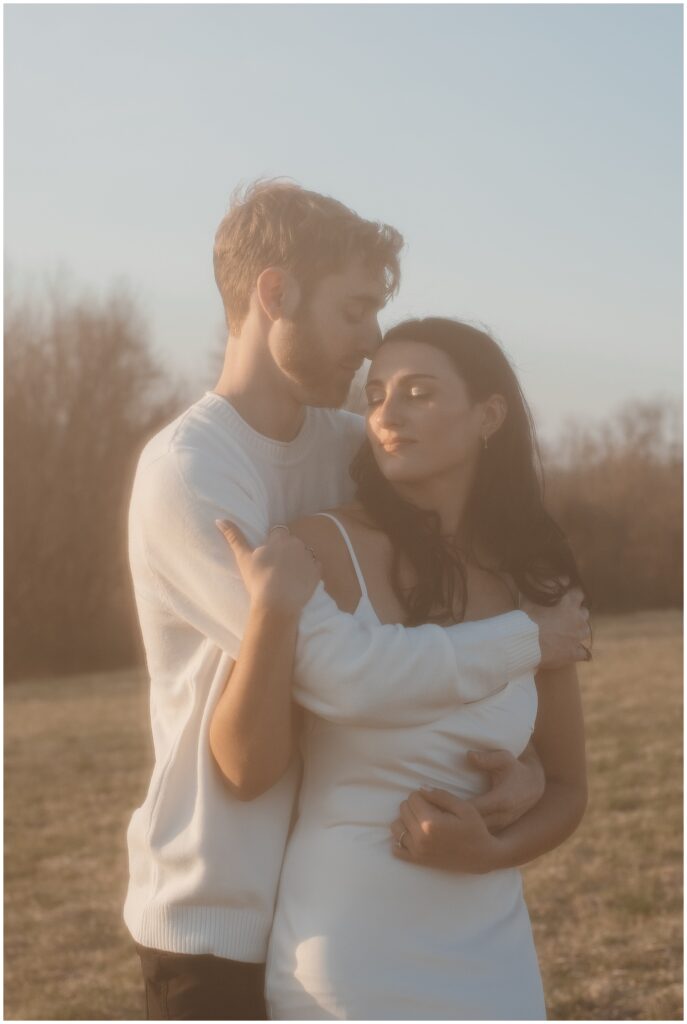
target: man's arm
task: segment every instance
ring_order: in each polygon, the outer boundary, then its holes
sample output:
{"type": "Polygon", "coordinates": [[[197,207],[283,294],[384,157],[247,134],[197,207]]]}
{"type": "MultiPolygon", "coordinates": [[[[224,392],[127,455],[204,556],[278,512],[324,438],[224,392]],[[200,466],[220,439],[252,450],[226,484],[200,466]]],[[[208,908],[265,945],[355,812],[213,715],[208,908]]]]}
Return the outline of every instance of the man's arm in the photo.
{"type": "Polygon", "coordinates": [[[129,518],[129,545],[132,556],[140,564],[147,563],[148,573],[134,580],[138,600],[144,604],[151,601],[164,605],[172,618],[186,623],[235,660],[248,619],[249,599],[237,566],[227,555],[227,546],[214,524],[215,519],[229,514],[253,544],[260,543],[267,533],[269,523],[250,489],[250,482],[227,477],[226,466],[218,459],[214,461],[191,450],[167,452],[139,469],[134,487],[129,518]]]}
{"type": "Polygon", "coordinates": [[[581,703],[575,667],[538,674],[539,708],[534,735],[534,741],[546,774],[546,787],[543,797],[529,812],[494,836],[472,802],[460,800],[444,790],[422,790],[414,792],[401,806],[399,818],[391,825],[394,856],[416,863],[471,873],[479,873],[521,865],[557,847],[575,830],[585,811],[587,795],[584,732],[581,703]]]}
{"type": "Polygon", "coordinates": [[[537,627],[523,612],[512,612],[491,619],[445,627],[429,624],[408,628],[396,624],[372,625],[341,611],[320,584],[301,615],[294,674],[293,696],[297,702],[320,717],[333,721],[381,727],[396,727],[430,722],[458,704],[480,700],[502,689],[510,679],[534,670],[540,659],[537,627]]]}
{"type": "MultiPolygon", "coordinates": [[[[445,629],[432,624],[407,629],[399,625],[369,625],[341,611],[320,584],[302,613],[296,650],[294,698],[305,707],[327,719],[393,726],[427,722],[458,702],[476,700],[502,689],[510,678],[532,670],[539,662],[538,627],[522,612],[512,612],[490,620],[462,624],[445,629]]],[[[216,486],[209,472],[200,480],[193,476],[192,452],[165,455],[148,469],[148,479],[138,501],[146,556],[163,600],[172,612],[237,659],[251,604],[239,570],[215,524],[217,519],[235,522],[251,547],[264,540],[269,525],[243,484],[216,486]]]]}
{"type": "Polygon", "coordinates": [[[490,832],[496,834],[516,821],[535,806],[543,796],[546,786],[545,772],[534,745],[530,742],[524,752],[516,759],[509,751],[496,749],[492,750],[470,751],[467,756],[473,767],[487,773],[490,778],[490,789],[469,802],[480,812],[490,832]]]}
{"type": "MultiPolygon", "coordinates": [[[[434,720],[456,704],[480,700],[502,689],[508,681],[541,668],[555,668],[589,658],[590,635],[587,609],[580,608],[583,596],[578,588],[566,593],[556,606],[546,607],[524,602],[523,609],[480,621],[466,622],[445,628],[431,624],[408,628],[398,625],[371,625],[343,613],[321,584],[302,613],[294,681],[294,697],[297,702],[325,719],[377,726],[411,725],[434,720]]],[[[306,544],[313,544],[320,554],[312,519],[299,520],[298,535],[306,544]]]]}
{"type": "MultiPolygon", "coordinates": [[[[297,696],[301,703],[327,719],[402,726],[426,722],[460,701],[482,697],[504,686],[508,678],[531,669],[539,657],[536,629],[524,614],[516,612],[480,623],[468,623],[446,629],[431,625],[406,630],[400,626],[371,627],[341,612],[320,586],[306,609],[297,647],[297,696]]],[[[266,535],[267,523],[246,487],[239,482],[229,489],[222,466],[198,479],[192,452],[168,453],[147,469],[133,512],[134,543],[142,544],[160,596],[171,612],[237,659],[251,607],[243,581],[214,522],[230,517],[253,544],[266,535]]],[[[291,715],[285,713],[279,722],[280,736],[275,736],[274,705],[261,700],[263,715],[250,708],[251,729],[233,729],[230,734],[247,745],[245,755],[236,747],[236,759],[246,770],[236,784],[252,794],[254,771],[262,780],[260,790],[277,782],[289,758],[281,756],[273,778],[264,778],[264,768],[275,748],[291,751],[291,715]]],[[[246,710],[237,693],[247,697],[256,686],[263,695],[278,692],[290,682],[288,657],[281,643],[267,646],[259,677],[252,671],[233,678],[244,682],[231,693],[231,674],[225,691],[239,722],[246,710]]]]}

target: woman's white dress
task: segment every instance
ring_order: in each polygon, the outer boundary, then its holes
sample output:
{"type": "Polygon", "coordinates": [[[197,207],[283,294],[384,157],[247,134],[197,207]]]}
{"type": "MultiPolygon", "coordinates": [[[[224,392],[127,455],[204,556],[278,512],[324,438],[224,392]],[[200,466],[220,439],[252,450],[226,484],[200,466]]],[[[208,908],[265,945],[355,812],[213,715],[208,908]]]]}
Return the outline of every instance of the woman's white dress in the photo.
{"type": "MultiPolygon", "coordinates": [[[[376,728],[336,725],[308,714],[302,738],[304,766],[297,821],[285,855],[267,964],[266,992],[271,1019],[368,1019],[539,1020],[546,1018],[542,987],[519,870],[513,868],[476,876],[420,866],[393,857],[390,824],[399,814],[399,804],[419,786],[437,786],[468,799],[487,788],[484,775],[469,768],[465,755],[469,749],[506,749],[518,756],[528,743],[534,724],[538,700],[532,674],[511,680],[503,690],[487,699],[462,705],[432,723],[408,728],[376,728]]],[[[353,548],[341,524],[336,521],[349,547],[363,595],[354,615],[377,621],[353,548]]]]}

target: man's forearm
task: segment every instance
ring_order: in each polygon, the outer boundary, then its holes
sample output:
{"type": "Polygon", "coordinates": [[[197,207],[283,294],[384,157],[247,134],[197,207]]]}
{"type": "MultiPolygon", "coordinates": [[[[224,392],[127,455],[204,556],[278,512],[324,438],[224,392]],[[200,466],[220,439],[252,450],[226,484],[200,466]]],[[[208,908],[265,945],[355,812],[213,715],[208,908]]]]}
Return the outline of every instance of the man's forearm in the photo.
{"type": "Polygon", "coordinates": [[[400,625],[370,625],[340,611],[321,586],[303,611],[297,648],[293,698],[304,707],[326,719],[357,724],[393,727],[427,723],[460,703],[479,700],[503,688],[510,679],[534,670],[539,660],[538,629],[523,612],[513,612],[487,620],[464,623],[446,628],[431,624],[406,629],[400,625]]]}
{"type": "MultiPolygon", "coordinates": [[[[445,629],[441,627],[366,626],[343,612],[328,598],[331,606],[313,635],[303,641],[299,662],[313,688],[298,685],[304,673],[297,673],[294,694],[304,706],[328,719],[388,726],[409,725],[430,721],[460,701],[462,692],[475,700],[482,688],[498,689],[506,684],[509,670],[507,644],[522,629],[525,644],[531,631],[525,622],[503,622],[507,617],[445,629]]],[[[251,605],[239,654],[211,723],[210,742],[213,755],[233,792],[241,799],[253,799],[276,783],[287,769],[292,753],[292,726],[291,687],[298,628],[298,616],[251,605]]]]}
{"type": "Polygon", "coordinates": [[[291,685],[295,647],[298,628],[298,614],[279,611],[263,606],[251,606],[238,657],[213,715],[210,730],[210,744],[213,755],[233,792],[241,799],[250,800],[264,792],[277,782],[287,769],[292,755],[292,714],[291,685]]]}

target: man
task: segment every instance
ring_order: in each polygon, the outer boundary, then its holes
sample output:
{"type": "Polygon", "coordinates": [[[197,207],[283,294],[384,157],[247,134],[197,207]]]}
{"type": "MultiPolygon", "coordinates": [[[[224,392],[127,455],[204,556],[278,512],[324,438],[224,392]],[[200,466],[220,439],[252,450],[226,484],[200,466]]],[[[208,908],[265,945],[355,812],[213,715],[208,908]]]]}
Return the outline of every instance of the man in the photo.
{"type": "MultiPolygon", "coordinates": [[[[362,220],[337,201],[279,182],[254,185],[234,205],[217,230],[214,257],[215,274],[230,328],[225,363],[218,385],[148,443],[140,459],[130,508],[130,561],[151,681],[151,711],[156,763],[145,803],[134,813],[128,833],[131,878],[124,915],[141,955],[149,1017],[205,1019],[264,1019],[263,966],[280,869],[297,783],[297,766],[289,747],[266,759],[271,715],[291,713],[265,696],[242,692],[240,672],[232,673],[247,619],[249,601],[214,521],[229,518],[252,544],[264,544],[270,527],[350,500],[353,488],[346,469],[362,438],[362,420],[340,410],[357,368],[379,343],[378,312],[398,286],[401,237],[394,229],[362,220]],[[210,751],[210,720],[225,685],[236,694],[233,724],[241,754],[230,770],[220,771],[210,751]]],[[[300,704],[331,720],[385,720],[385,691],[393,665],[394,715],[413,723],[428,703],[477,699],[502,687],[513,675],[586,657],[587,626],[574,601],[555,609],[529,609],[492,620],[450,627],[368,626],[342,614],[321,590],[304,611],[297,650],[294,695],[300,704]],[[331,657],[338,644],[362,652],[355,662],[331,657]],[[423,670],[431,657],[432,677],[423,670]]],[[[500,781],[481,811],[506,804],[502,826],[529,808],[542,792],[541,770],[531,754],[520,762],[498,753],[491,765],[500,781]]],[[[292,662],[283,659],[283,684],[291,683],[292,662]]],[[[283,641],[274,622],[274,644],[283,641]]]]}

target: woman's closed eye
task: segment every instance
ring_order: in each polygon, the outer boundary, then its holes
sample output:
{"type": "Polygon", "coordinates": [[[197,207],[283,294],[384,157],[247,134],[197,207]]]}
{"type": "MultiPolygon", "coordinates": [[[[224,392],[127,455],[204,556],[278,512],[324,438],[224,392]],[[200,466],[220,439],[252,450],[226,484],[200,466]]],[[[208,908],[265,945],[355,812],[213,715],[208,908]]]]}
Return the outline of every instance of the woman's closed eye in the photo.
{"type": "MultiPolygon", "coordinates": [[[[431,396],[429,390],[419,385],[412,385],[402,393],[401,397],[410,400],[418,400],[429,399],[431,396]]],[[[372,408],[382,403],[386,396],[380,392],[370,390],[367,393],[367,402],[368,408],[372,408]]]]}

